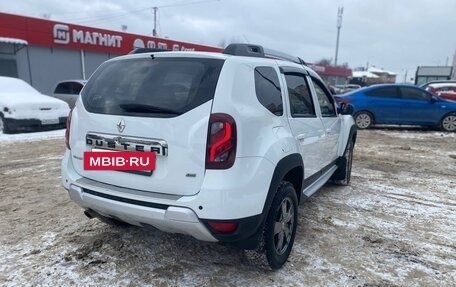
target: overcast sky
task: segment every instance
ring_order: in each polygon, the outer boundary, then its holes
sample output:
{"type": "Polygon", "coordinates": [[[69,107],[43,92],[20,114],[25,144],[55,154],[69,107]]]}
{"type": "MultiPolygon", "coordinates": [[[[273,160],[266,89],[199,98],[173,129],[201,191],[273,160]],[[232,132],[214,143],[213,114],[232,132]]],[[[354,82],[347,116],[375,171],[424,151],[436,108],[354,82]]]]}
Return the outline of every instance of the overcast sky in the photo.
{"type": "Polygon", "coordinates": [[[1,0],[0,11],[39,17],[48,14],[51,19],[89,26],[120,30],[122,25],[128,25],[127,32],[139,34],[151,35],[153,27],[153,13],[151,7],[158,6],[158,35],[172,39],[219,46],[225,43],[236,42],[250,42],[297,55],[310,63],[323,58],[334,58],[335,53],[337,12],[339,5],[344,7],[338,63],[347,62],[352,67],[372,65],[399,73],[398,77],[403,79],[404,71],[408,69],[408,79],[413,76],[418,65],[445,65],[447,61],[451,65],[456,48],[455,30],[456,26],[456,0],[403,0],[399,1],[387,0],[283,0],[279,1],[265,0],[125,0],[74,0],[70,1],[52,0],[17,0],[13,1],[1,0]]]}

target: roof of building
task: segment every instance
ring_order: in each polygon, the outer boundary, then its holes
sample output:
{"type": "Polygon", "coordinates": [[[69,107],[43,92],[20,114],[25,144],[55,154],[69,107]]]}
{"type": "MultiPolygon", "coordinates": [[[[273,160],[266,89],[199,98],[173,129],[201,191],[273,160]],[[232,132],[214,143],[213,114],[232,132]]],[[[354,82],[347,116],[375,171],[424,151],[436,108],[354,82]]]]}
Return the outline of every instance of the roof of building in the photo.
{"type": "Polygon", "coordinates": [[[16,38],[4,37],[0,37],[0,43],[16,44],[23,45],[28,45],[28,42],[25,40],[16,38]]]}
{"type": "Polygon", "coordinates": [[[368,71],[353,71],[353,73],[352,77],[355,78],[379,78],[379,76],[372,73],[368,71]]]}
{"type": "Polygon", "coordinates": [[[396,74],[396,73],[382,69],[371,66],[371,67],[368,68],[368,72],[369,72],[377,74],[387,74],[391,76],[395,76],[396,74]]]}

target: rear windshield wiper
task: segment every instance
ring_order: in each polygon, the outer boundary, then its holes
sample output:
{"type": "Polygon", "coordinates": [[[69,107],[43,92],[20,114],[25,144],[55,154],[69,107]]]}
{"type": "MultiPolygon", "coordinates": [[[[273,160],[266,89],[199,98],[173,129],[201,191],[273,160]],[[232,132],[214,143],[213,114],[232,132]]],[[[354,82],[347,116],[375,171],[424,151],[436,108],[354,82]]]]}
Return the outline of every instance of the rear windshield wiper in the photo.
{"type": "Polygon", "coordinates": [[[150,105],[138,104],[132,103],[128,103],[130,104],[122,104],[118,105],[124,110],[129,112],[150,113],[174,114],[179,115],[183,113],[169,109],[150,105]]]}

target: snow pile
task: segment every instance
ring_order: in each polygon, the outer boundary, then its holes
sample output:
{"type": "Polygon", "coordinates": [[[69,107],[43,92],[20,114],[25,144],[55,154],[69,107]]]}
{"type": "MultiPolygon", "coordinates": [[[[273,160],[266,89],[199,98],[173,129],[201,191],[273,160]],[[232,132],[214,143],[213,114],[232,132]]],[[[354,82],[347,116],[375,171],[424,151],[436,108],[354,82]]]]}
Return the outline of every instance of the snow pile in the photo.
{"type": "Polygon", "coordinates": [[[451,133],[435,131],[424,131],[416,130],[418,131],[408,130],[379,130],[375,133],[392,137],[404,139],[421,139],[438,138],[442,137],[443,138],[456,138],[456,133],[451,133]]]}
{"type": "Polygon", "coordinates": [[[20,79],[0,76],[0,110],[5,111],[4,118],[25,119],[38,119],[43,120],[54,119],[58,120],[59,117],[66,117],[69,113],[70,110],[67,103],[61,100],[42,94],[27,83],[20,79]]]}
{"type": "Polygon", "coordinates": [[[63,138],[65,134],[65,128],[60,130],[49,131],[43,132],[23,133],[19,134],[4,134],[0,132],[0,142],[4,143],[20,141],[35,141],[47,139],[63,138]]]}

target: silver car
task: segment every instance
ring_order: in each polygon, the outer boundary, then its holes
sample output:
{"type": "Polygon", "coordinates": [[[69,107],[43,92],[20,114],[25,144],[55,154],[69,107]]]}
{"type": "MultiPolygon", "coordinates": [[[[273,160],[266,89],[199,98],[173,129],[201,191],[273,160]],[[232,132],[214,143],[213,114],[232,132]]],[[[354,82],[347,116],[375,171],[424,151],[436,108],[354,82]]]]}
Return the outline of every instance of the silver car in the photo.
{"type": "Polygon", "coordinates": [[[67,102],[70,108],[73,108],[78,97],[80,92],[87,81],[85,80],[65,80],[67,81],[62,81],[57,84],[55,89],[53,93],[53,97],[57,98],[66,102],[67,102]]]}

